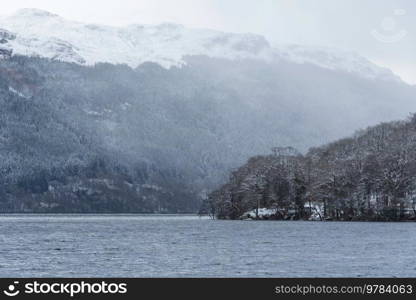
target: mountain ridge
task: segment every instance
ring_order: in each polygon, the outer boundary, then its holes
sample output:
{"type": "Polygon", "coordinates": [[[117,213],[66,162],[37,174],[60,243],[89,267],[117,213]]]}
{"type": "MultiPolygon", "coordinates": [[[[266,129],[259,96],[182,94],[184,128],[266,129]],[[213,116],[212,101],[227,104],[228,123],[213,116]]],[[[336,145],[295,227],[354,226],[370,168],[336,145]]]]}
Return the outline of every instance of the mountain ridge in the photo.
{"type": "Polygon", "coordinates": [[[364,78],[400,81],[399,77],[390,70],[378,66],[367,59],[352,52],[336,49],[300,46],[301,45],[283,45],[273,46],[261,35],[247,33],[243,34],[229,33],[207,29],[191,29],[179,24],[167,23],[156,25],[149,25],[133,24],[122,27],[116,27],[70,21],[47,11],[36,9],[21,9],[12,15],[0,17],[0,38],[6,30],[14,35],[14,39],[4,39],[4,43],[0,47],[4,52],[11,51],[15,54],[29,56],[35,56],[86,65],[93,65],[97,63],[127,64],[134,69],[145,62],[155,62],[166,68],[186,64],[185,56],[204,55],[211,57],[237,60],[242,59],[254,59],[268,62],[282,60],[302,64],[309,63],[328,69],[344,71],[357,74],[364,78]]]}
{"type": "Polygon", "coordinates": [[[72,22],[47,12],[28,9],[6,18],[0,17],[0,116],[0,212],[195,212],[209,191],[217,187],[232,169],[244,163],[249,157],[268,153],[272,147],[293,146],[301,151],[352,134],[355,130],[381,122],[400,119],[416,109],[416,89],[361,57],[349,53],[301,46],[272,47],[263,37],[193,29],[174,24],[150,25],[131,25],[122,28],[72,22]]]}

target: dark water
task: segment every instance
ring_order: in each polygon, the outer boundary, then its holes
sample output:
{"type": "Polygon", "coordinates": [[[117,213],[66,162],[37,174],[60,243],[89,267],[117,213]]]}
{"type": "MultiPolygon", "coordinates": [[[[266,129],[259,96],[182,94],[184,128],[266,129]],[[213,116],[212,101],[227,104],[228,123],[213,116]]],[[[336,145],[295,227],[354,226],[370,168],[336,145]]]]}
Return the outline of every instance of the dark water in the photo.
{"type": "Polygon", "coordinates": [[[85,216],[59,215],[39,216],[17,215],[11,216],[0,216],[0,277],[159,277],[319,277],[349,277],[416,276],[416,223],[346,223],[292,222],[214,221],[191,216],[85,216]]]}

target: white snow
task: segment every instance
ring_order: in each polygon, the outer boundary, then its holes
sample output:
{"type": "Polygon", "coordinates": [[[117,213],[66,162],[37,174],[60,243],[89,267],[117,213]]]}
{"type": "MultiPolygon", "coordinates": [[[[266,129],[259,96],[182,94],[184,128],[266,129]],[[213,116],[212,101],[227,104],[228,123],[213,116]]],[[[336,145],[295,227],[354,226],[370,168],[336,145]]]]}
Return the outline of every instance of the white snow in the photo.
{"type": "Polygon", "coordinates": [[[325,47],[317,47],[293,45],[286,46],[284,45],[277,48],[279,50],[280,56],[294,62],[301,63],[308,63],[317,65],[324,68],[335,70],[341,70],[353,73],[357,73],[366,78],[374,78],[388,80],[401,81],[401,79],[390,70],[379,66],[373,63],[367,59],[353,52],[325,47]]]}
{"type": "Polygon", "coordinates": [[[122,110],[126,110],[130,108],[131,106],[131,104],[127,102],[124,103],[120,105],[122,109],[122,110]]]}
{"type": "Polygon", "coordinates": [[[22,98],[28,99],[29,97],[20,92],[13,88],[14,87],[9,86],[9,91],[17,95],[22,98]]]}
{"type": "MultiPolygon", "coordinates": [[[[323,214],[323,209],[322,204],[315,202],[310,203],[312,204],[306,203],[305,202],[304,208],[307,209],[311,209],[312,214],[311,215],[309,219],[311,221],[320,221],[323,214]]],[[[258,211],[258,217],[261,219],[266,218],[270,218],[270,217],[275,215],[278,211],[278,209],[274,208],[259,208],[258,211]]],[[[250,211],[245,212],[242,216],[242,219],[255,219],[257,218],[256,211],[255,209],[250,211]]],[[[291,215],[295,213],[295,210],[290,210],[288,211],[291,215]]]]}
{"type": "MultiPolygon", "coordinates": [[[[276,209],[263,208],[259,208],[258,211],[258,217],[262,218],[267,217],[269,217],[274,215],[278,212],[277,211],[276,209]]],[[[244,218],[249,218],[254,219],[257,217],[256,210],[250,210],[252,211],[245,212],[243,215],[244,218]]]]}
{"type": "Polygon", "coordinates": [[[87,114],[90,115],[97,116],[101,116],[104,114],[96,111],[84,109],[83,111],[87,114]]]}
{"type": "Polygon", "coordinates": [[[304,204],[304,208],[306,209],[310,209],[312,214],[311,215],[309,218],[310,221],[320,221],[323,215],[323,208],[322,203],[315,202],[311,202],[311,203],[308,202],[304,204]]]}
{"type": "Polygon", "coordinates": [[[379,67],[366,59],[354,53],[332,49],[297,46],[284,46],[272,47],[264,37],[253,34],[235,34],[206,29],[191,29],[177,24],[143,25],[135,24],[124,27],[114,27],[69,21],[57,15],[39,9],[22,9],[12,15],[0,17],[0,30],[14,37],[1,46],[11,48],[14,54],[29,56],[36,56],[85,65],[93,65],[100,62],[116,64],[126,64],[134,68],[145,62],[155,62],[166,68],[184,65],[184,56],[193,55],[203,55],[234,60],[246,58],[270,62],[281,59],[299,63],[310,63],[326,68],[356,73],[365,78],[379,78],[391,80],[399,80],[390,70],[379,67]]]}

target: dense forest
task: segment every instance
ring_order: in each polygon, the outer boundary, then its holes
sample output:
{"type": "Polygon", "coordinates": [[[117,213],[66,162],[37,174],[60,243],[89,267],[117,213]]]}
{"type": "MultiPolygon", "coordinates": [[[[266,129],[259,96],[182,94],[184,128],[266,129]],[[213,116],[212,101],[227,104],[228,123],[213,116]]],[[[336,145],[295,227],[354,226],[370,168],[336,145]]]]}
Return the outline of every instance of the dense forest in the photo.
{"type": "Polygon", "coordinates": [[[126,65],[98,64],[90,67],[40,58],[9,55],[0,61],[0,212],[109,212],[172,213],[197,212],[203,198],[225,180],[229,171],[242,164],[250,157],[257,154],[266,154],[273,145],[292,145],[301,151],[351,133],[356,129],[379,121],[401,118],[414,104],[416,89],[401,82],[363,79],[351,73],[328,70],[311,65],[283,62],[269,63],[247,60],[235,61],[198,56],[186,57],[187,65],[166,69],[155,63],[145,63],[134,69],[126,65]],[[343,109],[342,118],[336,116],[343,109]]]}
{"type": "Polygon", "coordinates": [[[354,136],[342,139],[324,146],[310,149],[304,156],[291,147],[274,149],[271,155],[253,157],[243,166],[231,174],[228,183],[209,195],[208,199],[204,204],[203,210],[220,219],[239,219],[250,218],[254,219],[331,220],[359,220],[386,221],[415,220],[416,208],[416,115],[412,115],[408,120],[382,124],[357,132],[354,136]]]}

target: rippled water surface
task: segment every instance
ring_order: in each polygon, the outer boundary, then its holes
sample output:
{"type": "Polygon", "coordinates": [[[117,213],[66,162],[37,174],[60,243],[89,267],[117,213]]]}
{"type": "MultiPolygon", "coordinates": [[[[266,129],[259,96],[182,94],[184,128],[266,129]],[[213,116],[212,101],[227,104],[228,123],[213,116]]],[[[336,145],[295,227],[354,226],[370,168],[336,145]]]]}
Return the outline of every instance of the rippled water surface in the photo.
{"type": "Polygon", "coordinates": [[[175,277],[349,277],[416,276],[416,223],[353,223],[289,222],[218,221],[190,216],[89,215],[0,215],[0,277],[175,277]]]}

